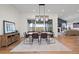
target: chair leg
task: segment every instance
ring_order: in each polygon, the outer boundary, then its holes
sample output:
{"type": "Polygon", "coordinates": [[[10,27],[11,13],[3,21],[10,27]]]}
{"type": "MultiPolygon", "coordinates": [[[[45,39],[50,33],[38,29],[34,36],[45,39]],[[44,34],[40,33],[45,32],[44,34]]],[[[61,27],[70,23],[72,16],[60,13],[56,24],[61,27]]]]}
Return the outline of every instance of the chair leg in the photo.
{"type": "Polygon", "coordinates": [[[31,40],[30,38],[29,41],[29,45],[31,41],[31,40]]]}
{"type": "Polygon", "coordinates": [[[49,37],[48,43],[50,44],[50,39],[49,37]]]}
{"type": "Polygon", "coordinates": [[[46,40],[47,41],[48,41],[47,37],[46,40]]]}
{"type": "Polygon", "coordinates": [[[48,39],[46,37],[46,42],[49,43],[47,41],[48,39]]]}
{"type": "Polygon", "coordinates": [[[51,43],[50,42],[50,39],[45,38],[47,39],[46,40],[47,44],[51,43]]]}
{"type": "Polygon", "coordinates": [[[26,44],[26,38],[24,38],[24,44],[26,44]]]}
{"type": "Polygon", "coordinates": [[[53,42],[55,45],[55,39],[53,37],[53,42]]]}
{"type": "Polygon", "coordinates": [[[32,40],[32,45],[33,43],[33,38],[32,40]]]}
{"type": "Polygon", "coordinates": [[[41,44],[41,39],[38,39],[38,43],[41,44]]]}
{"type": "Polygon", "coordinates": [[[38,42],[39,44],[39,40],[38,38],[38,42]]]}
{"type": "Polygon", "coordinates": [[[24,45],[26,43],[24,38],[24,45]]]}
{"type": "Polygon", "coordinates": [[[29,44],[32,44],[34,42],[32,40],[34,39],[29,38],[29,44]]]}

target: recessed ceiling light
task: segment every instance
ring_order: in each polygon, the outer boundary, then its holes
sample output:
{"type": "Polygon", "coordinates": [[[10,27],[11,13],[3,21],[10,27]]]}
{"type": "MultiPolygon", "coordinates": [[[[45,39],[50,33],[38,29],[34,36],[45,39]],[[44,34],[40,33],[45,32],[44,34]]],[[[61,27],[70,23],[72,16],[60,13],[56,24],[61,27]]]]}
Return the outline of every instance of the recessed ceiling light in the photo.
{"type": "Polygon", "coordinates": [[[16,19],[15,17],[14,19],[16,19]]]}
{"type": "Polygon", "coordinates": [[[48,12],[50,12],[50,9],[48,9],[48,12]]]}
{"type": "Polygon", "coordinates": [[[79,10],[76,11],[79,12],[79,10]]]}
{"type": "Polygon", "coordinates": [[[62,9],[62,13],[63,12],[66,10],[62,9]]]}
{"type": "Polygon", "coordinates": [[[35,10],[32,11],[35,12],[35,10]]]}

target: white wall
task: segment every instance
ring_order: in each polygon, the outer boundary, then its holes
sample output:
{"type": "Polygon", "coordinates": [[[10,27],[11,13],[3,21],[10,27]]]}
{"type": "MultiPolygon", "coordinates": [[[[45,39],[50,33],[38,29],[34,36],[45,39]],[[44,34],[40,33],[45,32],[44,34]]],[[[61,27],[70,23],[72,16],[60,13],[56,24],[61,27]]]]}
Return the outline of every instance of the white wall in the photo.
{"type": "Polygon", "coordinates": [[[0,5],[0,35],[4,34],[3,33],[3,20],[12,21],[10,22],[15,22],[16,24],[16,29],[19,29],[20,25],[19,27],[19,23],[18,19],[19,21],[19,16],[18,12],[15,8],[10,5],[7,5],[3,4],[5,5],[0,5]]]}
{"type": "Polygon", "coordinates": [[[56,38],[58,35],[58,16],[56,15],[52,17],[53,23],[52,27],[53,25],[53,29],[52,29],[56,38]]]}

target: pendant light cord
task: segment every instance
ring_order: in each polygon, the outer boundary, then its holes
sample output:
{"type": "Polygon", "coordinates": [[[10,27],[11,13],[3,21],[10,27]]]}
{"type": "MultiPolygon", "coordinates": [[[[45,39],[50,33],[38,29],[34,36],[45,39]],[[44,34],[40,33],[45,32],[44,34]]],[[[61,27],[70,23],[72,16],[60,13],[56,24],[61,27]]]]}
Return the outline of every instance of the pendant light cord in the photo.
{"type": "Polygon", "coordinates": [[[39,6],[39,20],[40,18],[40,4],[39,6]]]}
{"type": "Polygon", "coordinates": [[[45,16],[45,4],[44,6],[44,18],[45,16]]]}

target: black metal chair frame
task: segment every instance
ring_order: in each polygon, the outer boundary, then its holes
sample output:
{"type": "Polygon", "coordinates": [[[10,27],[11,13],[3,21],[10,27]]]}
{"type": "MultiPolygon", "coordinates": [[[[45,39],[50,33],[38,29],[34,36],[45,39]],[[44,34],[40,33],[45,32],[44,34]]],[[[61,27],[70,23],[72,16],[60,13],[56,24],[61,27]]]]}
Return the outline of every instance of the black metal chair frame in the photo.
{"type": "Polygon", "coordinates": [[[34,40],[34,39],[38,39],[38,44],[40,42],[39,39],[39,34],[37,33],[33,33],[32,36],[32,44],[34,40]]]}
{"type": "Polygon", "coordinates": [[[42,39],[46,39],[46,42],[49,43],[48,40],[49,40],[48,35],[47,33],[41,33],[40,36],[40,44],[42,39]]]}

